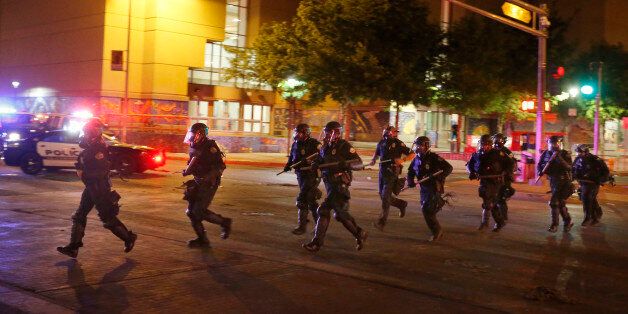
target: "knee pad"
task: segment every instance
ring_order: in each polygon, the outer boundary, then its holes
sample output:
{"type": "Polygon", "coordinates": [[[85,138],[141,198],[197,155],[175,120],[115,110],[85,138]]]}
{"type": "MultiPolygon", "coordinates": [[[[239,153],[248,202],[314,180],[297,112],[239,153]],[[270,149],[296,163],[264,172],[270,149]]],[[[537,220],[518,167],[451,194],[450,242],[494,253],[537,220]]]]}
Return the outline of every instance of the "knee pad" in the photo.
{"type": "Polygon", "coordinates": [[[102,220],[104,228],[108,229],[112,229],[121,223],[120,222],[116,217],[108,217],[106,218],[101,218],[104,220],[102,220]]]}
{"type": "Polygon", "coordinates": [[[319,217],[329,217],[330,215],[330,209],[324,202],[321,206],[320,205],[316,211],[319,217]]]}

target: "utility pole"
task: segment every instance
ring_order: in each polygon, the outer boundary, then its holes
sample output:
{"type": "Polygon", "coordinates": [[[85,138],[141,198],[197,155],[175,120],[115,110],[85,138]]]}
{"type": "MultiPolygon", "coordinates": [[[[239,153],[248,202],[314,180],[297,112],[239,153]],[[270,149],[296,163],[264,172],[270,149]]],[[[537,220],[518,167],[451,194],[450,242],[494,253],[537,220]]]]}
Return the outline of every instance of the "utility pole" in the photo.
{"type": "Polygon", "coordinates": [[[599,125],[600,123],[599,118],[601,95],[602,82],[603,68],[603,62],[599,61],[590,63],[590,68],[596,63],[598,67],[597,70],[598,80],[597,91],[595,101],[594,129],[593,140],[594,138],[594,145],[593,149],[596,156],[599,152],[599,125]]]}
{"type": "Polygon", "coordinates": [[[518,6],[523,10],[531,12],[532,18],[531,26],[525,25],[495,14],[486,11],[468,4],[461,0],[440,0],[444,7],[444,2],[448,2],[473,12],[526,32],[538,37],[538,57],[537,80],[537,109],[536,126],[535,149],[535,161],[537,165],[540,157],[542,143],[543,129],[544,96],[546,76],[547,39],[548,35],[547,29],[550,25],[549,19],[549,15],[546,4],[542,4],[538,7],[520,0],[507,0],[505,1],[518,6]]]}
{"type": "MultiPolygon", "coordinates": [[[[536,121],[535,144],[535,164],[538,164],[540,160],[543,138],[543,118],[545,103],[544,98],[544,94],[546,86],[546,76],[547,54],[547,37],[542,36],[538,36],[538,55],[537,78],[537,108],[536,121]]],[[[540,15],[538,24],[540,32],[546,32],[546,29],[549,25],[549,20],[547,19],[547,15],[540,15]]],[[[545,11],[547,10],[547,4],[541,4],[540,8],[545,11]]],[[[539,173],[535,171],[537,177],[539,173]]]]}

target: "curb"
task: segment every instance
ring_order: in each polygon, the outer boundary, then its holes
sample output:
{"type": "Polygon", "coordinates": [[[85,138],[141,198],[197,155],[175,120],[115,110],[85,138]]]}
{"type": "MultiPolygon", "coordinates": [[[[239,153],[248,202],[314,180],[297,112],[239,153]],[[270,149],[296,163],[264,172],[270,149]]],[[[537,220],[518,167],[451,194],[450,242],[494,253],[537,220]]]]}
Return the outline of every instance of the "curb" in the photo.
{"type": "MultiPolygon", "coordinates": [[[[225,162],[226,164],[241,165],[255,166],[270,167],[284,167],[285,163],[278,162],[264,161],[258,161],[236,160],[231,160],[227,159],[225,162]]],[[[186,157],[174,155],[170,156],[165,157],[170,160],[178,160],[187,161],[189,157],[186,157]]]]}

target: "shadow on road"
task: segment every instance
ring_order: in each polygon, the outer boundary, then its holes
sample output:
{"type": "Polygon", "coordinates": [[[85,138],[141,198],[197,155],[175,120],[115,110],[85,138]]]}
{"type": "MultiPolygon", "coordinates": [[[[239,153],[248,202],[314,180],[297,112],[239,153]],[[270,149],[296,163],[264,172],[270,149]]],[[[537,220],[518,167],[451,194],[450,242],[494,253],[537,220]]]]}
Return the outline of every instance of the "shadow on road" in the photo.
{"type": "Polygon", "coordinates": [[[125,262],[107,273],[103,277],[99,283],[91,285],[85,281],[85,273],[81,266],[80,262],[74,259],[67,260],[62,262],[56,263],[55,266],[63,267],[67,267],[67,283],[75,291],[76,299],[80,305],[76,312],[83,313],[87,313],[107,309],[107,313],[121,313],[129,307],[129,302],[126,289],[122,281],[136,265],[135,261],[127,258],[125,262]]]}
{"type": "MultiPolygon", "coordinates": [[[[299,305],[295,303],[279,289],[272,284],[272,280],[266,280],[258,275],[248,273],[238,270],[232,266],[223,264],[217,268],[215,265],[220,262],[213,256],[211,249],[199,251],[202,256],[202,260],[207,266],[207,273],[215,282],[221,285],[235,297],[250,313],[309,313],[306,307],[299,305]]],[[[237,256],[227,257],[226,260],[238,260],[237,256]]],[[[226,255],[238,255],[237,253],[229,252],[226,255]]]]}

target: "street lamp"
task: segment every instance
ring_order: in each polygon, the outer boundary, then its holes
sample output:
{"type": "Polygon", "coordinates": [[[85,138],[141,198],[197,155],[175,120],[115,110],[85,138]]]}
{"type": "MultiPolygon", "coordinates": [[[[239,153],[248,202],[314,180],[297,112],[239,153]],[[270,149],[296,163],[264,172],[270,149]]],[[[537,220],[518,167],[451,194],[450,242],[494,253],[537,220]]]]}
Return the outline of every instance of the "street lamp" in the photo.
{"type": "Polygon", "coordinates": [[[288,122],[286,125],[288,129],[287,136],[287,153],[290,154],[291,140],[290,132],[294,127],[295,114],[296,106],[296,101],[304,97],[307,92],[306,83],[297,79],[290,77],[285,80],[279,83],[278,86],[281,92],[281,95],[289,104],[288,122]]]}
{"type": "Polygon", "coordinates": [[[14,79],[11,83],[12,86],[14,90],[14,94],[13,101],[14,107],[17,107],[17,90],[19,87],[21,83],[19,81],[15,80],[14,79]]]}

